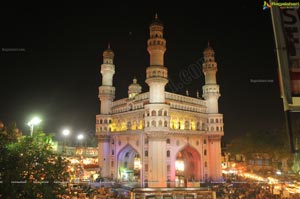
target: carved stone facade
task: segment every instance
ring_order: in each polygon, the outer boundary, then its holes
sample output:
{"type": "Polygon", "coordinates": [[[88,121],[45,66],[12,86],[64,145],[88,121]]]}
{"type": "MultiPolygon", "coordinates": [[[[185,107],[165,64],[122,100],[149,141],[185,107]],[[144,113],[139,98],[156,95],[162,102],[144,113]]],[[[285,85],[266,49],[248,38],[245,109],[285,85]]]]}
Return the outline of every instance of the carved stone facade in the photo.
{"type": "Polygon", "coordinates": [[[141,88],[135,79],[129,87],[128,98],[113,101],[115,96],[115,87],[111,84],[115,68],[113,61],[114,54],[110,48],[103,53],[104,61],[101,67],[102,84],[99,88],[99,98],[101,102],[101,113],[96,116],[96,134],[99,140],[99,161],[102,176],[123,181],[135,181],[142,187],[167,187],[186,186],[187,182],[213,180],[217,181],[222,179],[221,166],[221,138],[224,133],[223,115],[218,112],[218,98],[220,97],[219,86],[216,81],[217,64],[214,58],[214,52],[210,45],[204,52],[203,72],[205,76],[205,84],[203,88],[203,99],[166,92],[164,87],[168,82],[168,70],[164,63],[164,54],[166,50],[166,41],[163,37],[163,25],[157,16],[150,26],[150,37],[148,41],[148,51],[150,55],[150,65],[146,70],[146,82],[149,86],[149,92],[141,93],[141,88]]]}

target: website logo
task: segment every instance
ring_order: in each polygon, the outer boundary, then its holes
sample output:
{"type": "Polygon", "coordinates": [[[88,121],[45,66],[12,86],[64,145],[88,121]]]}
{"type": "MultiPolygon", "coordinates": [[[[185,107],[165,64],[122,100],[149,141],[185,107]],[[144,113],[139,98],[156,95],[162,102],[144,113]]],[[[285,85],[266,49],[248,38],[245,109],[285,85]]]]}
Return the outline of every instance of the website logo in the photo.
{"type": "Polygon", "coordinates": [[[263,10],[266,10],[272,8],[273,6],[277,6],[278,7],[281,9],[298,9],[300,5],[300,3],[298,2],[278,2],[272,1],[271,4],[266,1],[264,1],[263,6],[263,10]]]}
{"type": "Polygon", "coordinates": [[[264,1],[263,8],[263,10],[270,9],[272,6],[266,1],[264,1]]]}

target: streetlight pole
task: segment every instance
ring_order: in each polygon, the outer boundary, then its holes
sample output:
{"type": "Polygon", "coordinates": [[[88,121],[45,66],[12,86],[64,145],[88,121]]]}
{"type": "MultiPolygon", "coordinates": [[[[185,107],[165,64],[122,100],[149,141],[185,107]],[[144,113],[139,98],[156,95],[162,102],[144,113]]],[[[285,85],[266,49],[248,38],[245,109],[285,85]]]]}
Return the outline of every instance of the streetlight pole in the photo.
{"type": "MultiPolygon", "coordinates": [[[[83,138],[84,140],[84,135],[83,134],[79,134],[77,137],[78,141],[79,139],[80,145],[78,146],[83,147],[82,142],[83,138]]],[[[85,155],[85,149],[83,149],[83,155],[85,155]]]]}
{"type": "Polygon", "coordinates": [[[34,135],[33,134],[34,125],[38,125],[42,120],[37,117],[34,117],[34,118],[26,124],[29,126],[30,126],[30,136],[34,135]]]}
{"type": "Polygon", "coordinates": [[[64,135],[63,149],[63,153],[65,153],[65,149],[66,145],[65,147],[66,143],[66,137],[70,134],[70,130],[69,129],[65,129],[62,131],[63,137],[64,135]]]}

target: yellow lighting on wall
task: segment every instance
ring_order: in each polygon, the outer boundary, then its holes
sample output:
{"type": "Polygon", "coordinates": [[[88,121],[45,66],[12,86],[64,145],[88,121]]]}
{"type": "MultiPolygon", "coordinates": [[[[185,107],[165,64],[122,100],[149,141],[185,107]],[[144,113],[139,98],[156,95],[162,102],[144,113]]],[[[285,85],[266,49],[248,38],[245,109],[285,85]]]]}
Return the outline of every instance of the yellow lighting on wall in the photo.
{"type": "Polygon", "coordinates": [[[196,130],[196,125],[194,121],[192,121],[191,124],[191,130],[196,130]]]}
{"type": "Polygon", "coordinates": [[[180,122],[180,129],[183,130],[184,130],[184,121],[182,119],[180,122]]]}
{"type": "Polygon", "coordinates": [[[121,131],[126,131],[127,129],[127,127],[126,122],[122,122],[121,125],[121,131]]]}
{"type": "Polygon", "coordinates": [[[143,121],[141,119],[139,123],[138,129],[143,129],[143,121]]]}
{"type": "Polygon", "coordinates": [[[134,121],[132,126],[132,130],[136,130],[137,128],[136,122],[134,121]]]}
{"type": "Polygon", "coordinates": [[[183,159],[177,159],[175,162],[175,169],[179,171],[184,171],[184,163],[183,159]]]}
{"type": "Polygon", "coordinates": [[[134,160],[134,168],[135,170],[139,170],[141,167],[141,162],[139,157],[135,157],[134,160]]]}
{"type": "Polygon", "coordinates": [[[178,120],[174,119],[171,120],[173,130],[174,129],[178,129],[179,127],[179,125],[178,120]]]}

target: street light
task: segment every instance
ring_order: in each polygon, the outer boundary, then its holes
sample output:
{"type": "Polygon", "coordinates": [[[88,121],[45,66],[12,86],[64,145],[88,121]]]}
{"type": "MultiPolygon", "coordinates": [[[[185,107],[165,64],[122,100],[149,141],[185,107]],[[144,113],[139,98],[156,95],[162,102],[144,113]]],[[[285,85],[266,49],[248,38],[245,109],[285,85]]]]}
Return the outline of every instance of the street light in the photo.
{"type": "Polygon", "coordinates": [[[30,127],[31,132],[30,130],[30,136],[34,135],[33,134],[33,131],[34,125],[38,125],[42,120],[37,117],[34,117],[32,120],[27,123],[28,127],[29,125],[30,127]]]}
{"type": "MultiPolygon", "coordinates": [[[[79,134],[79,135],[77,135],[77,140],[79,140],[80,143],[80,145],[82,147],[82,143],[81,140],[83,140],[84,136],[83,134],[79,134]]],[[[85,152],[83,151],[83,154],[85,154],[85,152]]],[[[84,149],[83,149],[84,150],[84,149]]]]}
{"type": "Polygon", "coordinates": [[[70,134],[70,130],[68,129],[64,129],[62,132],[62,133],[64,137],[63,149],[63,153],[65,153],[66,137],[70,134]]]}
{"type": "MultiPolygon", "coordinates": [[[[80,143],[81,141],[82,140],[84,139],[84,135],[83,134],[79,134],[77,137],[77,138],[79,141],[80,143]]],[[[83,143],[81,143],[81,144],[82,144],[83,143]]]]}
{"type": "Polygon", "coordinates": [[[82,140],[84,137],[84,135],[83,134],[79,134],[77,137],[78,140],[82,140]]]}

